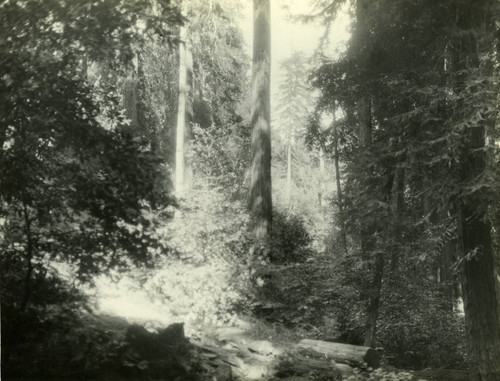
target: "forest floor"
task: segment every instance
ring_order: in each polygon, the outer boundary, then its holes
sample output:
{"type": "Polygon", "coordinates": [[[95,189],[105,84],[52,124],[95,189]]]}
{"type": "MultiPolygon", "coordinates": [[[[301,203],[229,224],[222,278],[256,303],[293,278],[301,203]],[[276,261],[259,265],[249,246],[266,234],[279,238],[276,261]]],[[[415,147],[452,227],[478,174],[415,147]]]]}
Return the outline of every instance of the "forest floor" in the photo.
{"type": "MultiPolygon", "coordinates": [[[[311,380],[419,380],[465,381],[467,377],[465,372],[427,370],[422,372],[400,370],[383,363],[380,369],[371,372],[336,362],[327,356],[313,357],[303,352],[296,346],[300,338],[294,331],[276,327],[249,317],[235,320],[232,324],[224,325],[192,324],[188,322],[184,325],[186,337],[189,342],[191,361],[196,363],[197,372],[201,374],[201,380],[233,381],[270,380],[304,381],[311,380]]],[[[128,330],[133,323],[146,328],[151,332],[159,331],[172,324],[183,323],[180,318],[166,315],[166,311],[161,304],[148,302],[146,297],[139,291],[129,292],[115,288],[110,288],[100,299],[101,312],[107,315],[118,316],[125,319],[115,328],[124,330],[128,323],[128,330]]],[[[149,359],[144,357],[136,360],[136,371],[146,370],[149,359]]]]}

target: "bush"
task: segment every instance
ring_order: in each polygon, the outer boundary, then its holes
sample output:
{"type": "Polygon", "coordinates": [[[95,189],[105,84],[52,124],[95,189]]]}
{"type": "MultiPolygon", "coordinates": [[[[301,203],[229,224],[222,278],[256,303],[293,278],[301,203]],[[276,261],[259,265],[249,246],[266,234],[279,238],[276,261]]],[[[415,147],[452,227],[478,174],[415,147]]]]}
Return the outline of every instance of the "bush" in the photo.
{"type": "Polygon", "coordinates": [[[277,264],[282,264],[299,263],[304,262],[311,257],[313,253],[310,247],[312,239],[308,232],[303,219],[299,216],[291,214],[287,215],[283,213],[275,211],[273,214],[273,226],[271,243],[270,258],[271,262],[277,264]]]}
{"type": "Polygon", "coordinates": [[[413,290],[409,287],[401,287],[400,291],[391,293],[382,306],[378,329],[378,342],[392,359],[391,362],[396,366],[409,369],[436,368],[451,368],[455,369],[464,367],[466,360],[465,325],[463,316],[458,315],[450,309],[443,308],[441,295],[435,291],[429,290],[413,290]],[[417,291],[420,296],[414,296],[417,291]]]}
{"type": "Polygon", "coordinates": [[[39,379],[50,378],[55,375],[69,363],[71,351],[67,349],[67,333],[76,326],[78,313],[87,306],[86,299],[81,293],[72,286],[55,276],[47,276],[39,271],[35,271],[32,284],[35,288],[31,303],[24,308],[23,293],[17,293],[11,292],[24,283],[18,281],[25,274],[13,265],[13,260],[6,261],[2,256],[2,263],[8,266],[2,284],[2,373],[5,378],[32,377],[39,379]]]}
{"type": "Polygon", "coordinates": [[[175,252],[174,256],[164,259],[159,265],[159,270],[144,272],[139,278],[143,284],[142,288],[152,297],[168,305],[173,316],[178,316],[188,322],[204,321],[214,323],[229,323],[236,317],[235,312],[250,309],[249,290],[252,278],[250,250],[251,244],[248,228],[248,213],[241,203],[229,200],[221,189],[210,189],[206,182],[199,179],[190,195],[183,204],[165,233],[168,244],[175,252]]]}

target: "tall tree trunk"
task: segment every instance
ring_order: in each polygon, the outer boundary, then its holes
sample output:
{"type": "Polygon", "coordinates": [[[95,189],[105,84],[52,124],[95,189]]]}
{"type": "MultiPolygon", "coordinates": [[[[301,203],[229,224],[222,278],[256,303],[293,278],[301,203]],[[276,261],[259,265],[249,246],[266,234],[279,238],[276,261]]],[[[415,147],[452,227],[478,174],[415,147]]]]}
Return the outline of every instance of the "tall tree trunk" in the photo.
{"type": "Polygon", "coordinates": [[[251,191],[251,203],[252,225],[256,248],[266,244],[271,231],[272,217],[271,172],[271,137],[270,114],[270,66],[271,62],[270,39],[270,0],[254,0],[254,29],[252,79],[252,101],[251,110],[252,144],[251,191]]]}
{"type": "Polygon", "coordinates": [[[365,327],[365,331],[364,346],[371,347],[374,345],[376,332],[377,323],[379,312],[380,300],[383,277],[385,262],[384,257],[382,253],[377,253],[375,257],[375,262],[373,270],[373,277],[371,287],[368,292],[369,298],[367,310],[367,319],[365,327]]]}
{"type": "Polygon", "coordinates": [[[286,188],[286,202],[289,206],[291,202],[291,194],[292,172],[292,148],[291,141],[289,141],[287,147],[287,167],[286,188]]]}
{"type": "Polygon", "coordinates": [[[186,194],[191,191],[193,180],[193,169],[190,161],[186,159],[186,149],[189,145],[192,139],[193,104],[193,57],[190,44],[186,43],[186,84],[187,88],[186,97],[186,108],[184,136],[184,182],[183,187],[185,195],[186,194]]]}
{"type": "Polygon", "coordinates": [[[323,204],[323,196],[325,189],[325,168],[324,151],[322,147],[319,148],[318,156],[319,162],[320,178],[319,182],[318,199],[318,206],[321,208],[323,204]]]}
{"type": "Polygon", "coordinates": [[[333,118],[333,123],[334,147],[333,145],[334,153],[334,160],[335,170],[337,199],[339,212],[339,220],[341,231],[341,236],[343,248],[345,253],[348,254],[346,225],[345,221],[343,200],[343,196],[340,178],[339,152],[338,149],[338,129],[335,112],[336,112],[334,107],[333,118]]]}
{"type": "MultiPolygon", "coordinates": [[[[368,297],[367,314],[364,343],[365,346],[373,346],[375,340],[376,326],[378,318],[381,291],[385,261],[382,252],[376,250],[376,244],[374,236],[375,229],[374,222],[369,219],[368,223],[362,223],[361,240],[362,256],[368,261],[375,261],[370,272],[371,279],[368,284],[367,295],[368,297]]],[[[358,116],[360,144],[367,154],[371,148],[372,140],[371,102],[369,97],[362,95],[358,101],[358,116]]]]}
{"type": "MultiPolygon", "coordinates": [[[[500,328],[495,284],[494,259],[492,244],[491,227],[485,203],[486,198],[481,189],[467,192],[460,198],[459,209],[459,238],[464,256],[461,273],[467,338],[470,366],[470,380],[500,381],[500,328]]],[[[452,57],[452,66],[455,76],[454,89],[458,96],[466,96],[468,74],[479,65],[477,35],[481,35],[484,20],[491,14],[492,1],[482,0],[470,5],[457,2],[454,42],[454,53],[452,57]]],[[[462,184],[473,184],[486,168],[485,139],[485,122],[478,121],[475,125],[466,127],[464,139],[465,151],[461,158],[462,184]]],[[[471,109],[471,113],[477,111],[471,109]]]]}
{"type": "Polygon", "coordinates": [[[358,108],[359,128],[359,132],[360,144],[362,147],[369,148],[372,142],[372,133],[371,110],[371,101],[368,96],[362,95],[358,101],[358,108]]]}
{"type": "MultiPolygon", "coordinates": [[[[492,248],[490,225],[485,215],[478,216],[473,197],[463,201],[460,209],[460,216],[459,221],[461,232],[460,236],[463,247],[463,252],[474,257],[465,259],[463,263],[462,282],[466,328],[470,366],[470,372],[471,380],[479,380],[496,381],[500,380],[500,332],[494,273],[494,260],[492,248]]],[[[470,168],[470,172],[476,172],[477,169],[470,168]]]]}
{"type": "MultiPolygon", "coordinates": [[[[374,254],[375,247],[375,243],[373,235],[374,231],[373,221],[361,222],[361,247],[363,259],[370,262],[375,254],[374,264],[371,268],[369,276],[372,276],[367,285],[367,289],[368,303],[366,312],[367,316],[365,326],[365,331],[364,346],[372,346],[375,339],[376,324],[378,317],[378,313],[380,297],[379,283],[381,286],[384,263],[383,258],[380,253],[374,254]]],[[[364,154],[369,152],[372,142],[371,102],[369,97],[362,95],[358,101],[358,134],[361,148],[365,151],[364,154]]]]}
{"type": "MultiPolygon", "coordinates": [[[[374,264],[372,270],[372,277],[368,292],[368,297],[367,318],[364,345],[369,347],[374,346],[376,335],[376,329],[379,313],[380,300],[384,277],[385,263],[384,251],[389,247],[388,242],[392,239],[393,229],[390,225],[384,228],[378,227],[378,231],[383,229],[383,242],[377,243],[383,249],[376,248],[377,242],[371,243],[372,249],[370,254],[374,264]]],[[[387,205],[392,205],[393,190],[396,178],[395,173],[391,170],[387,177],[387,181],[382,191],[385,196],[383,202],[387,205]]],[[[382,217],[386,221],[390,221],[394,217],[393,210],[388,208],[386,211],[386,215],[382,217]]],[[[375,230],[374,227],[370,227],[371,231],[375,230]]]]}
{"type": "Polygon", "coordinates": [[[188,69],[189,59],[186,47],[187,43],[186,28],[181,25],[179,32],[179,74],[178,97],[177,122],[176,135],[176,149],[175,172],[175,192],[178,197],[183,197],[185,194],[185,157],[186,135],[186,122],[188,90],[188,69]]]}
{"type": "Polygon", "coordinates": [[[25,311],[30,301],[32,294],[32,284],[33,280],[32,280],[34,268],[33,262],[34,254],[35,249],[33,239],[31,225],[32,220],[30,216],[27,204],[23,201],[23,216],[25,225],[24,226],[24,232],[26,236],[26,248],[25,252],[26,260],[26,272],[24,282],[24,295],[20,307],[23,312],[25,311]]]}

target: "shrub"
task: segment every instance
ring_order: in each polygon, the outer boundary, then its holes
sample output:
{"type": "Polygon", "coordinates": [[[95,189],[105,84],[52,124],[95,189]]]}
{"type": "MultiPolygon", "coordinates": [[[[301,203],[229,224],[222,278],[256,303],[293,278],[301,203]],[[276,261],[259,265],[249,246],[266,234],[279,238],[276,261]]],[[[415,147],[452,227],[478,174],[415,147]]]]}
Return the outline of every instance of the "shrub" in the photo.
{"type": "Polygon", "coordinates": [[[143,272],[139,277],[142,281],[144,290],[153,298],[169,305],[172,315],[180,317],[188,322],[202,321],[216,323],[231,322],[237,311],[248,309],[250,303],[248,297],[252,278],[250,252],[251,241],[248,231],[248,213],[241,203],[229,200],[219,188],[211,189],[205,181],[198,180],[190,195],[183,204],[165,233],[168,244],[175,252],[174,256],[164,259],[159,265],[159,270],[143,272]]]}
{"type": "Polygon", "coordinates": [[[275,211],[273,214],[273,225],[270,255],[271,262],[277,264],[285,264],[305,262],[313,254],[310,246],[312,239],[308,232],[303,219],[299,216],[291,214],[287,215],[283,213],[275,211]]]}
{"type": "Polygon", "coordinates": [[[465,328],[463,316],[457,315],[451,308],[443,306],[443,301],[446,296],[440,293],[435,283],[422,280],[420,282],[414,281],[411,285],[404,281],[398,282],[396,286],[388,290],[381,306],[380,317],[378,328],[378,342],[392,358],[394,365],[405,368],[418,369],[429,367],[440,368],[459,368],[465,365],[465,328]]]}

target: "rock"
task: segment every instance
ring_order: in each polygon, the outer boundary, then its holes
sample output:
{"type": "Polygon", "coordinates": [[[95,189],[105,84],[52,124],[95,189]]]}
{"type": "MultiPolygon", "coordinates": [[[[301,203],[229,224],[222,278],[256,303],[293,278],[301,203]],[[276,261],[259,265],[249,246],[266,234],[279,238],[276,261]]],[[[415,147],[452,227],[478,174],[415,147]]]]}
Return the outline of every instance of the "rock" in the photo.
{"type": "Polygon", "coordinates": [[[170,325],[166,329],[159,330],[158,335],[158,340],[163,344],[170,346],[175,346],[181,344],[185,344],[187,340],[184,333],[184,323],[175,323],[170,325]]]}

